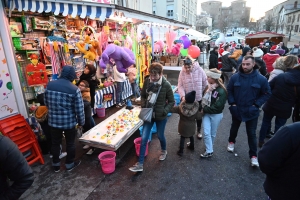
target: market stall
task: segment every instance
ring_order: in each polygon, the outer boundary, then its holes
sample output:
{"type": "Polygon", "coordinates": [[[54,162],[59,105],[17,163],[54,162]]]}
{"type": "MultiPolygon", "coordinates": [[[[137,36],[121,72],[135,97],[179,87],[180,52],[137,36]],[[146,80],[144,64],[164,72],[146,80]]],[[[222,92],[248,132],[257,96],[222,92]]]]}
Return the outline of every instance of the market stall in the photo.
{"type": "Polygon", "coordinates": [[[245,43],[251,47],[257,46],[265,39],[271,40],[274,44],[278,44],[284,40],[285,36],[284,34],[279,34],[274,32],[266,31],[261,31],[263,32],[258,32],[254,34],[249,34],[245,36],[245,43]]]}
{"type": "Polygon", "coordinates": [[[128,110],[124,108],[118,111],[114,114],[109,117],[84,134],[79,140],[81,142],[90,146],[103,149],[115,151],[143,124],[143,121],[138,118],[138,115],[140,111],[140,108],[135,106],[133,110],[128,110]]]}

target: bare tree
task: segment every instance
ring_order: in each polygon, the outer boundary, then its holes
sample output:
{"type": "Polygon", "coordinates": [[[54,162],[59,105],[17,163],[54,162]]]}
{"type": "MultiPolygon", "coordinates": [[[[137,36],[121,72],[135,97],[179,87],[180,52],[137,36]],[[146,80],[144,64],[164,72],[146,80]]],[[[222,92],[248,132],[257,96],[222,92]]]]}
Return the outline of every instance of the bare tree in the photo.
{"type": "Polygon", "coordinates": [[[269,15],[267,19],[265,19],[265,27],[266,31],[271,31],[275,24],[273,18],[270,16],[269,15]]]}
{"type": "Polygon", "coordinates": [[[229,23],[227,17],[224,17],[220,19],[218,24],[218,28],[219,28],[221,32],[225,33],[227,28],[228,28],[229,23]]]}
{"type": "Polygon", "coordinates": [[[209,27],[208,20],[207,21],[207,16],[197,16],[196,19],[196,24],[197,30],[200,30],[201,32],[205,32],[205,29],[209,27]]]}

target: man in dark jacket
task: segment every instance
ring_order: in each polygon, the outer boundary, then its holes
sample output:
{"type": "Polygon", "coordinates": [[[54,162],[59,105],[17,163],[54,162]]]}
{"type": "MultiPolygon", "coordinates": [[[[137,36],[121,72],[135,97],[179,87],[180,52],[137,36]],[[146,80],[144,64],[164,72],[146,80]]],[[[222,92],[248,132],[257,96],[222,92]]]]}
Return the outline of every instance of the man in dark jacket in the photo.
{"type": "Polygon", "coordinates": [[[264,183],[264,188],[266,192],[270,199],[275,200],[280,200],[284,199],[293,200],[300,200],[300,192],[299,188],[300,182],[300,158],[300,136],[299,132],[300,128],[300,122],[298,122],[280,128],[273,138],[266,143],[258,154],[258,159],[260,166],[261,171],[266,174],[266,179],[264,183]]]}
{"type": "Polygon", "coordinates": [[[222,69],[221,69],[223,77],[224,77],[224,84],[226,88],[228,84],[230,79],[237,67],[237,65],[236,61],[232,58],[227,57],[230,55],[230,46],[228,45],[227,44],[224,48],[224,53],[223,51],[221,59],[222,61],[222,69]]]}
{"type": "Polygon", "coordinates": [[[219,49],[216,45],[213,49],[213,50],[210,51],[209,64],[209,69],[216,68],[217,70],[218,66],[218,53],[219,49]]]}
{"type": "Polygon", "coordinates": [[[0,134],[0,199],[6,200],[10,200],[17,199],[31,186],[34,180],[34,176],[32,170],[28,164],[25,158],[19,150],[16,144],[12,142],[9,138],[4,136],[0,134]],[[14,182],[10,187],[8,183],[8,179],[14,182]]]}
{"type": "Polygon", "coordinates": [[[51,151],[53,154],[53,160],[52,164],[55,172],[60,172],[60,161],[59,157],[60,151],[60,146],[62,138],[62,134],[64,134],[66,141],[66,148],[67,154],[65,166],[66,165],[66,170],[70,171],[80,164],[80,161],[74,162],[75,154],[75,143],[76,129],[75,127],[78,122],[78,126],[83,126],[85,122],[84,109],[83,101],[80,90],[72,83],[76,77],[75,69],[71,66],[64,66],[62,70],[60,78],[58,80],[49,82],[46,89],[45,94],[45,104],[48,109],[48,123],[51,128],[52,143],[52,147],[51,151]]]}
{"type": "Polygon", "coordinates": [[[267,101],[271,94],[270,87],[266,78],[262,76],[259,72],[253,56],[244,56],[241,67],[239,68],[239,72],[233,75],[230,80],[227,88],[228,94],[228,102],[230,106],[230,111],[232,115],[232,123],[230,131],[229,141],[227,149],[230,153],[234,151],[234,144],[235,144],[237,135],[241,122],[246,122],[246,130],[248,138],[249,152],[249,156],[251,160],[251,166],[259,166],[257,159],[257,146],[256,133],[257,123],[259,115],[259,108],[267,101]]]}

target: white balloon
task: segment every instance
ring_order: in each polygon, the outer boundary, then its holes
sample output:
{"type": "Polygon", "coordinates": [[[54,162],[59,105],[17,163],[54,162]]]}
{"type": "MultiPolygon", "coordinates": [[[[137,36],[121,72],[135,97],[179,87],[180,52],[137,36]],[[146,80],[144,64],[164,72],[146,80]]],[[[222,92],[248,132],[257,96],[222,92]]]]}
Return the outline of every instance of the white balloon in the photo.
{"type": "Polygon", "coordinates": [[[216,45],[218,45],[222,43],[224,44],[226,42],[225,37],[223,33],[221,33],[220,32],[219,37],[215,42],[216,45]]]}

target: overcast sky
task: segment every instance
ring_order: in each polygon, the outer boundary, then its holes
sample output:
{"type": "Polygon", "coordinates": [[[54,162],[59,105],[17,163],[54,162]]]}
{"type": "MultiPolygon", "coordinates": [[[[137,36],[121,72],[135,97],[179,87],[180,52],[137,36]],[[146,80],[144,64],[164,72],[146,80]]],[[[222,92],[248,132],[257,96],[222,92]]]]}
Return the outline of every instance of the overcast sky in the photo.
{"type": "MultiPolygon", "coordinates": [[[[271,9],[276,5],[281,3],[285,1],[286,0],[248,0],[246,5],[248,6],[246,7],[251,7],[251,12],[250,17],[252,17],[256,19],[256,20],[265,15],[265,12],[271,9]]],[[[231,5],[231,2],[234,0],[218,0],[224,3],[221,5],[227,7],[231,5]]],[[[198,14],[200,13],[201,7],[201,3],[204,2],[209,1],[207,0],[198,0],[198,14]]]]}

